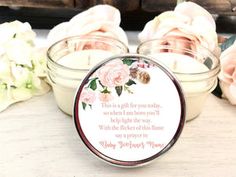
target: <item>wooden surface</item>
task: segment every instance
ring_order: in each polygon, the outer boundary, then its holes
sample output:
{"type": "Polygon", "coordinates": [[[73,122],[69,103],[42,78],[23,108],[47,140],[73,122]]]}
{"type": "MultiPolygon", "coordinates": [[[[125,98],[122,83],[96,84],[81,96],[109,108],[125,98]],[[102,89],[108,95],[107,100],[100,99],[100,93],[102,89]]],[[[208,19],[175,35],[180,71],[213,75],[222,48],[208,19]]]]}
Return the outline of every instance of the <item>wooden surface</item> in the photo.
{"type": "MultiPolygon", "coordinates": [[[[158,0],[128,0],[130,1],[124,0],[0,0],[0,6],[23,7],[38,7],[43,8],[41,7],[52,8],[70,8],[75,9],[84,10],[92,6],[99,4],[108,4],[112,5],[116,7],[121,11],[135,11],[140,10],[146,12],[154,12],[159,13],[167,10],[171,10],[175,7],[178,0],[164,0],[166,1],[158,0]]],[[[190,0],[197,3],[205,8],[210,12],[214,14],[220,14],[235,15],[236,11],[236,0],[190,0]]]]}
{"type": "Polygon", "coordinates": [[[108,4],[113,6],[117,8],[121,11],[132,11],[136,10],[140,8],[140,1],[138,0],[106,0],[75,0],[76,8],[85,9],[98,4],[108,4]]]}
{"type": "Polygon", "coordinates": [[[101,161],[89,153],[79,138],[75,129],[71,118],[61,112],[56,106],[52,93],[40,97],[34,98],[28,101],[14,105],[4,112],[0,114],[0,177],[7,177],[72,177],[76,176],[99,177],[121,177],[119,176],[134,177],[142,176],[149,177],[155,176],[168,177],[193,177],[206,176],[217,177],[221,176],[228,177],[236,177],[236,107],[231,106],[226,102],[211,95],[208,99],[205,108],[200,117],[186,124],[180,139],[174,147],[166,154],[145,167],[133,169],[123,169],[111,166],[101,161]]]}
{"type": "Polygon", "coordinates": [[[66,8],[70,7],[70,8],[74,7],[74,0],[0,0],[0,6],[11,6],[16,7],[14,6],[27,7],[43,7],[52,8],[52,7],[56,8],[61,7],[66,8]]]}
{"type": "Polygon", "coordinates": [[[192,1],[199,4],[200,5],[208,10],[209,12],[214,13],[232,13],[232,9],[231,2],[233,0],[206,0],[208,1],[204,0],[190,0],[192,1]]]}
{"type": "MultiPolygon", "coordinates": [[[[35,97],[25,102],[15,104],[0,114],[0,177],[104,177],[174,177],[236,177],[236,106],[231,106],[227,101],[219,99],[212,95],[209,96],[202,113],[198,118],[186,124],[179,140],[172,149],[163,156],[157,159],[150,164],[141,168],[129,169],[125,169],[111,166],[93,156],[85,147],[81,141],[77,133],[71,118],[60,111],[56,105],[52,92],[40,97],[35,97]]],[[[131,51],[135,51],[137,40],[136,41],[137,33],[128,33],[131,46],[131,51]]],[[[44,40],[45,34],[43,34],[42,39],[38,40],[39,45],[44,45],[44,40]]]]}
{"type": "Polygon", "coordinates": [[[177,0],[168,0],[162,1],[158,0],[160,1],[152,0],[142,0],[141,2],[141,6],[142,10],[149,12],[154,12],[158,11],[159,12],[169,10],[173,10],[176,5],[177,0]]]}
{"type": "MultiPolygon", "coordinates": [[[[200,5],[206,9],[210,12],[214,14],[233,14],[232,10],[235,6],[235,0],[189,0],[191,1],[196,3],[200,5]]],[[[177,0],[167,0],[163,1],[151,0],[143,0],[141,1],[142,5],[141,6],[144,11],[153,12],[157,11],[161,11],[172,10],[176,5],[177,0]]]]}

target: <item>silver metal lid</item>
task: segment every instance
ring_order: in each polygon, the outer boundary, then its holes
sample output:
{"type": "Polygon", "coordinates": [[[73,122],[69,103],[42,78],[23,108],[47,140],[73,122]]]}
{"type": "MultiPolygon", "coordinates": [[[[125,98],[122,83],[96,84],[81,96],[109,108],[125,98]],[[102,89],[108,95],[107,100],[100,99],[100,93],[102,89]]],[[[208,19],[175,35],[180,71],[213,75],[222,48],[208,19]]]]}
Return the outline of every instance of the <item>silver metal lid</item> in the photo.
{"type": "Polygon", "coordinates": [[[128,54],[111,57],[103,61],[92,69],[83,80],[75,95],[74,110],[74,121],[79,135],[84,143],[91,152],[101,159],[112,164],[119,166],[131,167],[145,164],[162,155],[172,147],[178,139],[182,131],[184,125],[186,108],[183,92],[177,80],[169,70],[161,64],[157,62],[153,58],[136,54],[128,54]]]}

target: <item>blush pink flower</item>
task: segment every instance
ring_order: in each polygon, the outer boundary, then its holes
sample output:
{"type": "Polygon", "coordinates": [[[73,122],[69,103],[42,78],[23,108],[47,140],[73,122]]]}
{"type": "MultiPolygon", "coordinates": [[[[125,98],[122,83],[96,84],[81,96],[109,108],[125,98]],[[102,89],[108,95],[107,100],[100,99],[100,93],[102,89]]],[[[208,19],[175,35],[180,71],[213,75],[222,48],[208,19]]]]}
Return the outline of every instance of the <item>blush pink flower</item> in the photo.
{"type": "Polygon", "coordinates": [[[231,104],[236,105],[236,43],[235,41],[233,45],[232,45],[223,52],[222,53],[220,58],[221,64],[221,70],[219,76],[220,82],[220,86],[222,90],[223,94],[223,96],[227,98],[230,102],[231,104]]]}
{"type": "Polygon", "coordinates": [[[80,98],[82,102],[87,103],[85,104],[90,104],[90,105],[94,103],[96,99],[96,97],[95,92],[90,89],[84,89],[81,94],[81,98],[80,98]]]}
{"type": "Polygon", "coordinates": [[[217,38],[216,27],[215,22],[213,18],[210,13],[200,6],[192,2],[183,2],[176,6],[176,8],[172,11],[168,11],[164,12],[150,21],[146,24],[143,30],[139,35],[139,40],[142,42],[156,38],[167,39],[171,38],[177,41],[180,39],[184,39],[190,42],[196,46],[187,46],[190,44],[184,44],[185,46],[180,45],[184,45],[177,42],[173,44],[167,44],[174,47],[183,47],[191,49],[197,49],[199,45],[203,46],[208,49],[215,54],[219,56],[219,50],[217,38]]]}
{"type": "Polygon", "coordinates": [[[99,100],[102,102],[108,102],[112,100],[113,100],[113,96],[109,93],[100,93],[99,96],[99,100]]]}
{"type": "Polygon", "coordinates": [[[89,35],[102,36],[109,37],[117,39],[121,41],[125,44],[128,45],[128,39],[126,34],[122,28],[120,27],[120,23],[121,19],[119,10],[112,6],[108,5],[97,5],[93,7],[92,7],[87,10],[82,12],[70,19],[70,21],[61,23],[56,26],[51,30],[50,31],[47,38],[49,43],[51,44],[57,41],[70,36],[74,36],[78,35],[83,36],[89,35]]]}
{"type": "Polygon", "coordinates": [[[117,86],[121,86],[128,82],[129,80],[129,75],[130,73],[128,65],[124,64],[123,63],[121,60],[113,60],[102,67],[98,70],[97,75],[102,84],[103,85],[107,87],[112,88],[117,86]]]}

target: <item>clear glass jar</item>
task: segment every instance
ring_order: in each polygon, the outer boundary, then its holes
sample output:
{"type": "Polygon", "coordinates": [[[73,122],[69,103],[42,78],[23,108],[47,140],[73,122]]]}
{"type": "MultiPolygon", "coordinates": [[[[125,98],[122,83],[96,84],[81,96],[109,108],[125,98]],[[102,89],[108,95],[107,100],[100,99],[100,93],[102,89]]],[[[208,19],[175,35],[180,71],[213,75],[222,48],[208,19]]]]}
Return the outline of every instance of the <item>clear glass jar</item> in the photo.
{"type": "Polygon", "coordinates": [[[137,49],[137,53],[154,57],[158,61],[162,63],[172,71],[179,81],[184,91],[186,102],[186,119],[187,121],[191,120],[195,118],[201,113],[204,106],[205,101],[208,95],[213,91],[217,84],[217,76],[220,70],[220,63],[219,59],[211,52],[207,49],[188,40],[159,39],[155,39],[147,41],[140,44],[137,49]]]}
{"type": "Polygon", "coordinates": [[[47,52],[47,74],[49,82],[51,83],[55,99],[59,108],[67,114],[72,115],[72,111],[74,99],[74,95],[78,86],[79,86],[81,81],[90,69],[95,65],[100,62],[104,59],[109,57],[113,55],[128,53],[128,48],[125,44],[118,40],[113,38],[98,36],[74,36],[63,39],[57,42],[50,47],[47,52]]]}

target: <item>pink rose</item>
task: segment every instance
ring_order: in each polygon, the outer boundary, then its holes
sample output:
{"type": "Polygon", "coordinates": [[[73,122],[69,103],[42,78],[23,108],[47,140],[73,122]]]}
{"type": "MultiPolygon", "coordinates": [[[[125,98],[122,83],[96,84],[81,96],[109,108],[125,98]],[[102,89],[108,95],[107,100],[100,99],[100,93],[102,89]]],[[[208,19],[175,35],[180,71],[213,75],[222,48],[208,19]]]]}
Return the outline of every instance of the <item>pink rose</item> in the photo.
{"type": "Polygon", "coordinates": [[[141,42],[148,40],[157,38],[166,39],[167,43],[170,38],[176,40],[175,44],[166,44],[175,47],[182,47],[183,43],[178,44],[178,39],[184,39],[192,43],[187,44],[187,43],[184,44],[187,49],[197,49],[197,46],[201,45],[208,49],[215,54],[219,54],[219,50],[217,38],[216,27],[215,22],[210,13],[200,6],[192,2],[183,2],[176,6],[175,11],[168,11],[164,12],[150,21],[146,24],[143,30],[139,35],[139,38],[141,42]],[[196,46],[187,46],[194,44],[196,46]]]}
{"type": "MultiPolygon", "coordinates": [[[[112,44],[113,42],[111,38],[107,39],[108,38],[103,38],[99,39],[97,35],[97,39],[95,39],[95,35],[93,40],[93,36],[81,36],[81,38],[87,38],[87,39],[91,38],[91,41],[83,41],[83,40],[79,42],[79,41],[74,42],[70,43],[68,43],[68,47],[73,49],[77,51],[82,50],[86,50],[93,49],[109,51],[115,54],[116,52],[117,54],[117,47],[114,47],[115,44],[112,44]]],[[[116,42],[115,40],[114,38],[114,42],[116,42]]]]}
{"type": "Polygon", "coordinates": [[[221,70],[219,76],[220,82],[220,86],[222,90],[223,94],[223,96],[229,100],[231,104],[236,105],[236,42],[234,42],[234,44],[228,48],[223,52],[222,53],[220,58],[221,64],[221,70]]]}
{"type": "Polygon", "coordinates": [[[113,100],[113,96],[109,93],[100,93],[99,96],[99,100],[102,102],[108,102],[112,100],[113,100]]]}
{"type": "Polygon", "coordinates": [[[48,40],[50,44],[51,44],[61,39],[71,36],[80,35],[80,36],[89,35],[96,35],[110,37],[117,39],[128,45],[128,40],[126,35],[123,29],[119,26],[120,24],[121,19],[119,10],[109,5],[95,5],[97,6],[92,7],[85,11],[80,13],[72,18],[69,22],[65,22],[60,24],[56,26],[49,32],[48,36],[48,40]]]}
{"type": "Polygon", "coordinates": [[[130,75],[129,67],[120,60],[113,60],[102,67],[98,70],[97,75],[100,80],[102,84],[103,85],[110,88],[118,86],[122,86],[123,85],[129,81],[129,73],[130,75]]]}
{"type": "Polygon", "coordinates": [[[90,105],[94,103],[96,99],[96,97],[95,92],[90,89],[84,89],[81,94],[81,98],[80,98],[82,102],[87,103],[85,104],[90,104],[90,105]]]}

